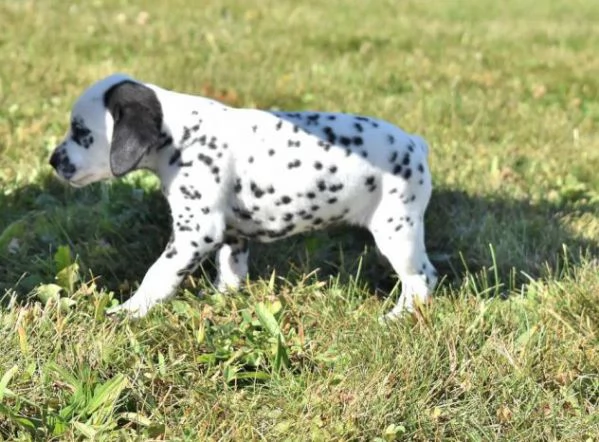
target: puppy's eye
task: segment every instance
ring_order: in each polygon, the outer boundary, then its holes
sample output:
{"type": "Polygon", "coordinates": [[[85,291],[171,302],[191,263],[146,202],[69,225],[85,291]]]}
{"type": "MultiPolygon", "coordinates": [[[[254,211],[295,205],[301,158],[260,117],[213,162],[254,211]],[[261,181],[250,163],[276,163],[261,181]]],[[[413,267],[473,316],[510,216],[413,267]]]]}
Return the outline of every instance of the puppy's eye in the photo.
{"type": "Polygon", "coordinates": [[[86,148],[90,146],[93,141],[93,137],[91,137],[91,131],[83,123],[83,122],[77,119],[73,119],[71,123],[71,138],[72,140],[86,148]]]}

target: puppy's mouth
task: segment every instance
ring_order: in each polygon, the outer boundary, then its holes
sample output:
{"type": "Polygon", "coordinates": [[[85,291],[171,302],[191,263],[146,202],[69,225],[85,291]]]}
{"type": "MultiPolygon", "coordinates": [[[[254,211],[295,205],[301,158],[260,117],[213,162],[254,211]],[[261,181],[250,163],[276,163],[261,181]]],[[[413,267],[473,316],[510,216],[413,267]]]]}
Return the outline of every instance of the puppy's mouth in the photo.
{"type": "Polygon", "coordinates": [[[85,186],[89,184],[94,181],[93,176],[92,174],[88,174],[74,179],[68,179],[67,182],[72,186],[76,188],[80,188],[85,186]]]}
{"type": "Polygon", "coordinates": [[[59,179],[61,181],[73,187],[78,188],[84,187],[94,181],[92,174],[88,174],[74,178],[68,174],[61,173],[60,171],[56,171],[56,175],[59,179]]]}

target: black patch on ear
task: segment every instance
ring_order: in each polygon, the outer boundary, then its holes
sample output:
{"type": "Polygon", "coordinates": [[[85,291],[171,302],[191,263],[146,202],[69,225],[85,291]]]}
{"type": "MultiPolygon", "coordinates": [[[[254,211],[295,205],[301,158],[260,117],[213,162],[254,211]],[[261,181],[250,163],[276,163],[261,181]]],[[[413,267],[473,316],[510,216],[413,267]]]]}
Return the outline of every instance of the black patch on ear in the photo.
{"type": "Polygon", "coordinates": [[[160,145],[162,141],[161,131],[163,116],[161,105],[154,91],[141,84],[126,80],[115,85],[106,91],[104,98],[104,103],[114,119],[114,124],[110,155],[110,167],[114,176],[119,177],[135,169],[148,151],[160,145]]]}

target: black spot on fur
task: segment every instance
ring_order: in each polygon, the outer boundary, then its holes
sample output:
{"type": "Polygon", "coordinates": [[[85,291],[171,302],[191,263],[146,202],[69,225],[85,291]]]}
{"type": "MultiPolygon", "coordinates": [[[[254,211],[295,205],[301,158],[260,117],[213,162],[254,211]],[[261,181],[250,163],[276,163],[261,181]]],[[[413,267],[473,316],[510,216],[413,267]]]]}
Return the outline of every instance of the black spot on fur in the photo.
{"type": "Polygon", "coordinates": [[[85,125],[81,119],[77,118],[73,118],[73,121],[71,121],[71,138],[74,142],[87,149],[91,146],[94,141],[94,138],[91,134],[91,130],[85,125]]]}
{"type": "Polygon", "coordinates": [[[341,136],[339,140],[340,144],[344,146],[348,146],[351,144],[351,140],[350,138],[345,136],[341,136]]]}
{"type": "Polygon", "coordinates": [[[268,155],[271,156],[273,156],[275,154],[275,150],[271,149],[268,150],[268,155]]]}
{"type": "Polygon", "coordinates": [[[329,143],[334,144],[336,140],[337,137],[334,132],[332,128],[328,126],[324,127],[326,128],[323,128],[324,133],[326,136],[329,143]]]}
{"type": "Polygon", "coordinates": [[[205,243],[210,244],[214,242],[213,238],[209,236],[205,236],[203,239],[205,243]]]}
{"type": "Polygon", "coordinates": [[[250,212],[244,210],[238,209],[237,212],[238,217],[245,220],[251,220],[252,218],[252,216],[250,212]]]}
{"type": "Polygon", "coordinates": [[[201,194],[199,191],[195,190],[191,190],[189,189],[185,186],[180,186],[180,188],[179,189],[184,196],[185,199],[192,199],[192,200],[201,198],[201,194]]]}
{"type": "Polygon", "coordinates": [[[354,145],[359,146],[363,145],[363,141],[362,137],[356,136],[355,138],[354,136],[352,140],[354,145]]]}
{"type": "Polygon", "coordinates": [[[175,150],[171,156],[169,160],[169,165],[172,165],[179,160],[181,156],[181,152],[179,150],[175,150]]]}
{"type": "Polygon", "coordinates": [[[181,139],[179,142],[179,144],[183,144],[188,140],[189,140],[191,136],[191,132],[190,128],[186,127],[184,127],[183,130],[183,134],[181,139]]]}
{"type": "Polygon", "coordinates": [[[354,122],[354,126],[357,131],[361,133],[362,131],[363,133],[363,127],[360,123],[356,122],[355,124],[354,122]]]}
{"type": "Polygon", "coordinates": [[[251,190],[256,198],[261,198],[264,194],[265,192],[257,186],[255,182],[251,182],[250,187],[251,190]]]}
{"type": "Polygon", "coordinates": [[[323,167],[322,163],[318,161],[317,160],[314,164],[314,168],[317,170],[321,170],[323,167]]]}
{"type": "Polygon", "coordinates": [[[335,215],[337,216],[332,216],[329,220],[329,222],[334,223],[335,223],[343,219],[344,217],[344,215],[335,215]]]}
{"type": "Polygon", "coordinates": [[[317,142],[318,146],[322,147],[325,151],[329,151],[331,147],[331,144],[322,140],[320,140],[317,142]]]}
{"type": "Polygon", "coordinates": [[[203,163],[208,166],[211,166],[213,162],[213,159],[210,157],[204,154],[200,153],[198,156],[198,160],[199,160],[203,163]]]}
{"type": "Polygon", "coordinates": [[[336,173],[337,169],[337,166],[333,166],[335,165],[331,166],[330,167],[329,169],[330,173],[334,173],[332,174],[336,173]]]}
{"type": "Polygon", "coordinates": [[[71,123],[71,138],[73,141],[86,149],[90,147],[94,140],[93,136],[91,134],[91,130],[85,126],[83,120],[78,118],[74,118],[71,123]]]}
{"type": "Polygon", "coordinates": [[[290,224],[286,226],[286,227],[279,231],[269,230],[265,232],[268,237],[273,238],[279,238],[283,237],[287,235],[295,228],[295,224],[290,224]]]}
{"type": "Polygon", "coordinates": [[[300,160],[298,159],[297,159],[293,161],[288,163],[287,167],[290,169],[296,168],[300,166],[301,164],[300,160]]]}
{"type": "Polygon", "coordinates": [[[317,125],[320,117],[320,114],[313,114],[307,116],[307,124],[310,125],[317,125]]]}
{"type": "Polygon", "coordinates": [[[373,192],[377,187],[375,181],[375,176],[370,176],[366,178],[365,183],[368,188],[369,192],[373,192]]]}

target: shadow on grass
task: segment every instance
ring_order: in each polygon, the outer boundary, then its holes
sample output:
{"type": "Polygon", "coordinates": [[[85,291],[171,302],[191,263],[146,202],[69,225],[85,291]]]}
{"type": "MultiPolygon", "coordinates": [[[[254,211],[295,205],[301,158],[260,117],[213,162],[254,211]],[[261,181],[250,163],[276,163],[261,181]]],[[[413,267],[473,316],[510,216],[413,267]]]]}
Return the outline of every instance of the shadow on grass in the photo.
{"type": "MultiPolygon", "coordinates": [[[[9,193],[0,192],[0,294],[10,288],[24,299],[37,284],[53,282],[57,270],[53,258],[59,246],[68,245],[79,261],[84,279],[97,278],[98,286],[114,291],[123,299],[127,298],[141,280],[147,269],[160,254],[170,235],[168,205],[154,185],[146,185],[142,176],[133,180],[92,185],[84,189],[72,189],[58,182],[51,175],[38,185],[19,188],[9,193]]],[[[599,253],[599,242],[585,239],[572,232],[562,221],[565,214],[599,213],[598,205],[558,206],[548,203],[536,204],[502,198],[481,198],[456,190],[436,188],[427,215],[427,246],[432,260],[445,278],[444,284],[459,284],[467,267],[471,273],[491,266],[496,262],[501,280],[507,282],[514,273],[517,283],[526,281],[524,275],[541,276],[548,269],[555,269],[563,255],[563,245],[567,246],[571,262],[576,262],[586,252],[599,253]]],[[[370,234],[365,230],[346,227],[296,236],[270,244],[252,244],[249,272],[252,279],[269,278],[273,270],[293,283],[316,269],[319,281],[338,274],[343,282],[358,273],[368,288],[388,292],[396,282],[394,271],[377,254],[370,234]]],[[[206,273],[213,274],[213,266],[209,262],[203,266],[206,273]]]]}

